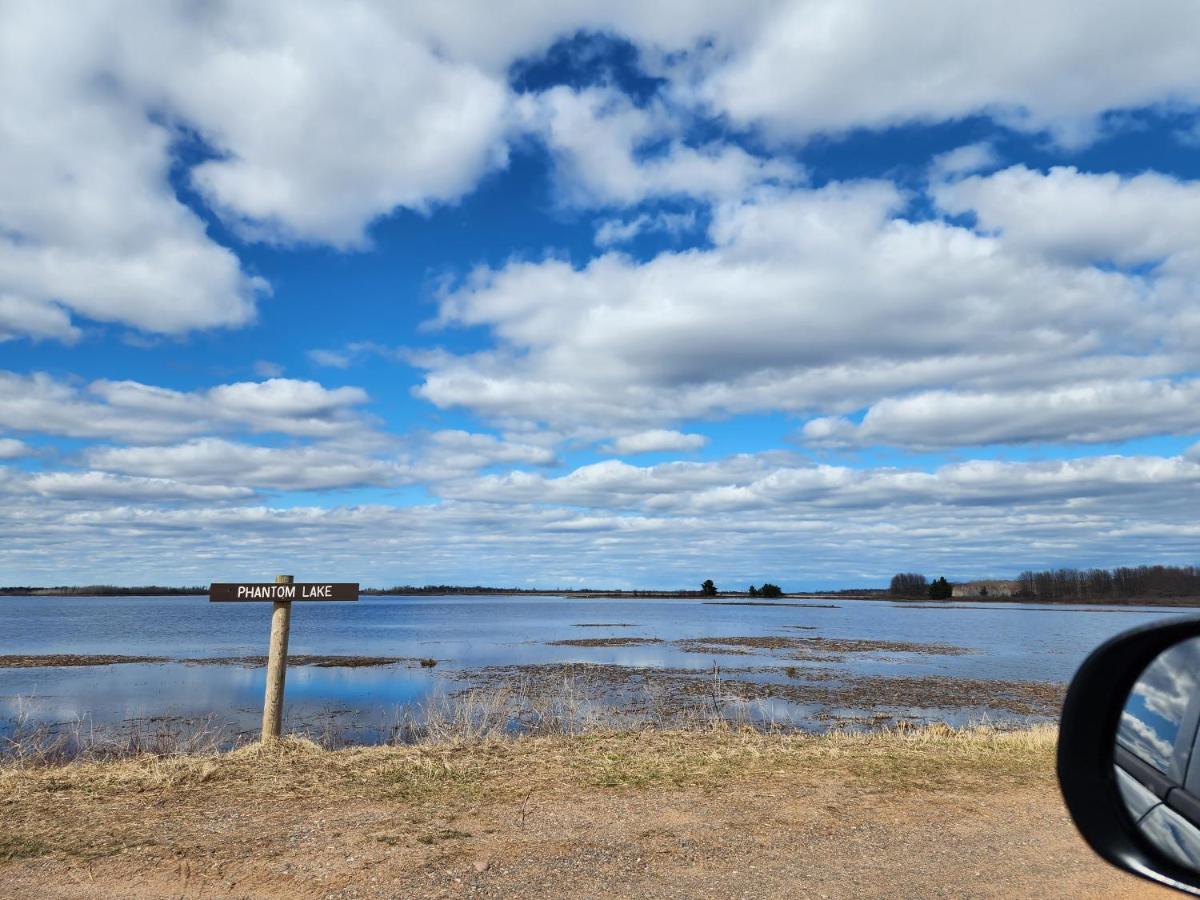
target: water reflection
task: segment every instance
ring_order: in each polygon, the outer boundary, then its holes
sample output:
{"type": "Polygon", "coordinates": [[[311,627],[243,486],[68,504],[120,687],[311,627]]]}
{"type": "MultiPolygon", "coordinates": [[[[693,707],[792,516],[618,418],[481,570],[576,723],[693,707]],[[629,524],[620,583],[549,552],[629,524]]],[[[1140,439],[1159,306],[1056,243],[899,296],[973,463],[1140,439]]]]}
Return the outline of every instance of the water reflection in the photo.
{"type": "MultiPolygon", "coordinates": [[[[661,670],[742,670],[739,679],[761,683],[799,683],[786,670],[798,664],[825,685],[830,677],[1065,681],[1093,645],[1129,626],[1161,617],[1162,609],[1110,609],[1098,616],[1078,608],[996,604],[987,615],[969,609],[935,612],[883,603],[839,599],[799,605],[739,607],[689,602],[493,596],[485,597],[366,597],[358,603],[305,605],[292,616],[292,654],[435,657],[440,663],[431,671],[403,665],[354,669],[293,667],[287,677],[287,714],[292,723],[336,716],[364,729],[396,718],[399,708],[466,686],[454,673],[491,666],[609,665],[661,670]],[[713,653],[686,652],[677,641],[707,637],[760,635],[949,644],[971,651],[963,655],[893,652],[849,653],[799,660],[784,651],[712,647],[713,653]],[[660,638],[663,644],[624,646],[554,646],[551,642],[584,636],[660,638]]],[[[0,654],[103,653],[181,658],[255,656],[265,652],[270,605],[209,604],[205,598],[94,598],[0,597],[0,654]]],[[[216,715],[242,729],[253,730],[261,707],[264,673],[261,668],[170,663],[76,668],[0,669],[0,721],[25,710],[40,721],[63,722],[85,717],[100,723],[157,717],[216,715]]],[[[963,721],[984,716],[1021,719],[1020,715],[965,699],[954,707],[951,689],[943,688],[942,708],[908,707],[894,700],[852,710],[842,702],[779,699],[779,694],[739,705],[750,715],[828,727],[854,715],[864,722],[911,720],[963,721]]]]}

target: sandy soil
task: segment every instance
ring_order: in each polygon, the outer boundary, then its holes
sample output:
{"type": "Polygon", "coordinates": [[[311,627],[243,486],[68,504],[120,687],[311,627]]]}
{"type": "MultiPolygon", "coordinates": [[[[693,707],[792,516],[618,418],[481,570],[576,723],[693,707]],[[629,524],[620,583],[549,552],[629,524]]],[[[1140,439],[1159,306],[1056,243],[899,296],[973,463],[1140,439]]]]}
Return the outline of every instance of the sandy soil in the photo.
{"type": "Polygon", "coordinates": [[[7,897],[645,897],[1167,897],[1169,893],[1110,868],[1082,846],[1061,805],[1049,768],[1052,737],[1028,747],[915,740],[896,747],[872,738],[839,740],[667,734],[547,739],[430,748],[326,752],[299,745],[270,752],[251,747],[222,758],[111,763],[65,769],[0,772],[0,895],[7,897]]]}

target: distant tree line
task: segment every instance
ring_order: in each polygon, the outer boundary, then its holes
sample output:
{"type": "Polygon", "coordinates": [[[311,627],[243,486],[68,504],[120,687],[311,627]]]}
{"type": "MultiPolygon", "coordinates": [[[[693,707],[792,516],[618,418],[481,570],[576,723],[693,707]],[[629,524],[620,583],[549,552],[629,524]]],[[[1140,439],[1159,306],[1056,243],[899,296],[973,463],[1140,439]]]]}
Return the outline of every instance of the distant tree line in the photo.
{"type": "Polygon", "coordinates": [[[10,586],[0,587],[0,595],[43,596],[171,596],[204,595],[208,593],[208,586],[172,587],[149,585],[137,586],[86,585],[82,586],[56,586],[52,587],[10,586]]]}
{"type": "Polygon", "coordinates": [[[921,598],[926,597],[937,600],[948,599],[952,596],[953,587],[944,576],[929,583],[925,575],[917,573],[897,573],[890,581],[889,592],[892,596],[908,598],[921,598]]]}
{"type": "Polygon", "coordinates": [[[942,576],[930,583],[928,589],[928,595],[930,599],[939,600],[950,599],[953,595],[953,587],[944,576],[942,576]]]}
{"type": "Polygon", "coordinates": [[[927,595],[928,589],[926,575],[915,573],[900,573],[893,576],[890,583],[889,594],[900,597],[923,597],[927,595]]]}
{"type": "Polygon", "coordinates": [[[1129,599],[1138,598],[1200,596],[1200,566],[1163,566],[1159,565],[1085,570],[1067,568],[1052,570],[1022,572],[1018,577],[1021,596],[1040,600],[1085,600],[1111,598],[1129,599]]]}
{"type": "Polygon", "coordinates": [[[776,598],[782,597],[783,593],[782,589],[777,585],[765,581],[761,588],[751,585],[748,590],[749,596],[753,597],[776,598]]]}

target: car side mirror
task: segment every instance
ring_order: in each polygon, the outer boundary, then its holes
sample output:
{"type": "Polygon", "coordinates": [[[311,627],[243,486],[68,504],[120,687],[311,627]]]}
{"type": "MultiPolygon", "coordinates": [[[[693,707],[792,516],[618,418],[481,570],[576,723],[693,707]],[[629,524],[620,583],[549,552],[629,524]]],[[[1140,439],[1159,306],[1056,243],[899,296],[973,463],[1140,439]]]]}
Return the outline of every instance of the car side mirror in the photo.
{"type": "Polygon", "coordinates": [[[1083,838],[1098,854],[1119,868],[1200,897],[1200,618],[1188,618],[1134,628],[1104,643],[1087,657],[1069,686],[1062,711],[1057,757],[1057,772],[1065,803],[1083,838]]]}

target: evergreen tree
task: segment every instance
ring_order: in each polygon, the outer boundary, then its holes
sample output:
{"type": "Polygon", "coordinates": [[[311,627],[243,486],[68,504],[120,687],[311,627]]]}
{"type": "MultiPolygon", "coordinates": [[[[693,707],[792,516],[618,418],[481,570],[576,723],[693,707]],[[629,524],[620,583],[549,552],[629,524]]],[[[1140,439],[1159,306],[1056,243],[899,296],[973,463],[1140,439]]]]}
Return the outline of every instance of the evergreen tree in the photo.
{"type": "Polygon", "coordinates": [[[929,588],[929,598],[937,600],[951,598],[953,593],[951,584],[943,576],[930,583],[929,588]]]}

